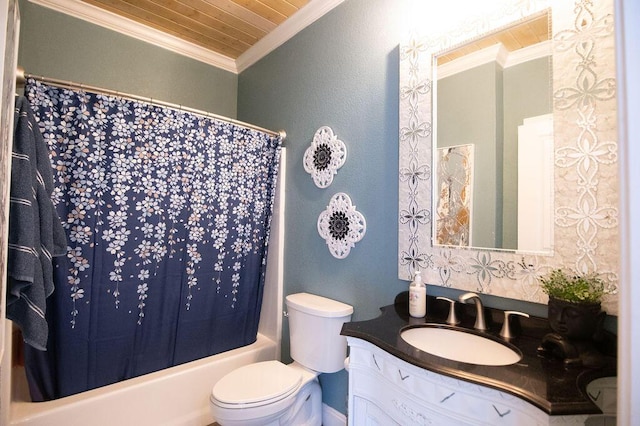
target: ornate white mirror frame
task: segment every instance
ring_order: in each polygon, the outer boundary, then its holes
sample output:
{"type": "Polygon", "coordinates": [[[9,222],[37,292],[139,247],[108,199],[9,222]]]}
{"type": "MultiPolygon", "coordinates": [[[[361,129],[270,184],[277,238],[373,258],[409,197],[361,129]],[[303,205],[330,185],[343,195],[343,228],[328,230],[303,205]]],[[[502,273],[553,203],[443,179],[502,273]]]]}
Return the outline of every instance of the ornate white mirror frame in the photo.
{"type": "Polygon", "coordinates": [[[464,17],[450,30],[433,34],[414,34],[400,46],[399,201],[399,278],[409,280],[416,269],[421,271],[426,283],[545,304],[548,297],[542,292],[537,277],[559,267],[599,273],[608,283],[610,293],[602,303],[608,314],[617,315],[617,290],[619,263],[618,197],[615,64],[613,12],[613,0],[593,2],[586,0],[503,0],[486,7],[481,16],[464,17]],[[547,8],[551,8],[553,55],[554,178],[554,238],[553,255],[541,255],[493,250],[450,247],[432,247],[432,166],[433,162],[432,117],[432,55],[529,16],[547,8]]]}

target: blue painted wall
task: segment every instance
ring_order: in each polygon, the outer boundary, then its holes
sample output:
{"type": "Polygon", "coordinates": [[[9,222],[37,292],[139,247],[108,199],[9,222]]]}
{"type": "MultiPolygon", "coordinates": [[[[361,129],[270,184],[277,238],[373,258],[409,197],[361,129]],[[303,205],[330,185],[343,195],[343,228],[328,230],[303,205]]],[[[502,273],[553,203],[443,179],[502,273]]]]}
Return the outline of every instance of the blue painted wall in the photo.
{"type": "Polygon", "coordinates": [[[285,293],[307,291],[338,299],[357,307],[353,319],[367,319],[378,315],[380,306],[390,303],[398,292],[407,286],[397,279],[398,115],[398,26],[405,2],[393,0],[348,0],[239,76],[238,118],[271,128],[286,130],[287,164],[285,275],[285,293]],[[344,260],[335,259],[318,233],[316,225],[318,216],[326,207],[331,197],[338,192],[346,192],[367,221],[366,235],[344,260]],[[347,145],[347,161],[334,178],[332,185],[325,189],[317,188],[309,174],[304,171],[302,159],[317,129],[326,125],[347,145]]]}

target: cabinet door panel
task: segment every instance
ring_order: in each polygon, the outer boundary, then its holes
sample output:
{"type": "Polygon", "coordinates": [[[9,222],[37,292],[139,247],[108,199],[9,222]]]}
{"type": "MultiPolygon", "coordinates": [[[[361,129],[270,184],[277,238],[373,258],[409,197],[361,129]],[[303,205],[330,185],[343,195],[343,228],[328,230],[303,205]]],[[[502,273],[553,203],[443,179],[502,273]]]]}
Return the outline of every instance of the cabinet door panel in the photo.
{"type": "Polygon", "coordinates": [[[363,398],[355,396],[354,401],[353,419],[349,418],[349,424],[356,426],[395,426],[400,424],[394,421],[382,411],[379,407],[363,398]]]}

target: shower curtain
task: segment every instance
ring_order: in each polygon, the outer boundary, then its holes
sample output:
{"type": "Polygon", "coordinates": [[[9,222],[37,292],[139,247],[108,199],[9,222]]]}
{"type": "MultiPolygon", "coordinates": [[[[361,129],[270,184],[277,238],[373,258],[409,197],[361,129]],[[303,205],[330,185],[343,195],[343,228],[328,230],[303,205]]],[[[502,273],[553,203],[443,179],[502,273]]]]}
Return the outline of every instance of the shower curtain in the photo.
{"type": "Polygon", "coordinates": [[[33,398],[43,400],[62,397],[253,343],[256,339],[264,282],[269,232],[280,153],[281,138],[211,118],[117,97],[55,87],[29,78],[25,90],[51,154],[55,185],[53,200],[67,234],[68,253],[54,264],[56,289],[48,301],[49,342],[47,352],[27,351],[26,367],[33,398]]]}

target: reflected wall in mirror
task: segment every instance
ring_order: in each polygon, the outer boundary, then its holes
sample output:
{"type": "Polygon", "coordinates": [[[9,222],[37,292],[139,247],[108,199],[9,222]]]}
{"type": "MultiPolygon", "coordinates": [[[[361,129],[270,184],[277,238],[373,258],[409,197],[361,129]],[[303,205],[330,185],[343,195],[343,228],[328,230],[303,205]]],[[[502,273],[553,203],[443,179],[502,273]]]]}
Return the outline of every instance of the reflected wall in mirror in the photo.
{"type": "MultiPolygon", "coordinates": [[[[469,220],[475,224],[471,235],[466,238],[451,238],[438,231],[451,226],[451,216],[440,216],[440,204],[449,202],[443,198],[439,158],[435,161],[434,204],[437,208],[433,223],[435,245],[453,245],[550,253],[553,247],[540,245],[524,235],[521,239],[518,227],[531,228],[531,220],[552,223],[552,202],[543,202],[546,209],[536,208],[536,218],[531,210],[518,209],[519,182],[536,189],[544,180],[544,164],[534,163],[531,156],[524,161],[524,168],[518,167],[518,157],[527,151],[519,146],[525,143],[519,137],[519,130],[526,120],[540,115],[552,116],[551,72],[550,9],[445,51],[434,53],[433,104],[433,135],[438,149],[471,142],[476,148],[475,191],[467,194],[474,207],[469,220]]],[[[535,144],[535,138],[521,135],[535,144]]],[[[546,225],[545,230],[549,233],[553,228],[546,225]]],[[[552,197],[551,191],[546,191],[546,197],[552,197]]],[[[550,236],[541,240],[550,241],[550,236]]]]}
{"type": "MultiPolygon", "coordinates": [[[[425,16],[418,30],[400,46],[399,177],[399,278],[409,280],[416,270],[421,270],[426,283],[546,304],[547,296],[542,292],[537,278],[558,267],[599,274],[607,283],[610,294],[605,297],[602,307],[610,314],[617,315],[618,250],[618,188],[616,144],[615,58],[613,23],[613,0],[590,2],[567,0],[497,0],[482,4],[482,13],[453,5],[451,16],[425,16]],[[521,163],[530,163],[535,155],[540,166],[526,168],[518,165],[518,174],[544,171],[536,178],[518,179],[517,185],[528,180],[537,182],[536,186],[517,189],[517,209],[552,211],[547,224],[534,213],[525,222],[531,238],[538,236],[540,241],[529,241],[527,248],[520,250],[524,243],[518,242],[514,249],[478,248],[473,234],[469,238],[473,246],[469,248],[463,238],[453,244],[435,245],[437,206],[440,190],[434,191],[439,174],[435,163],[444,126],[434,115],[433,98],[438,102],[438,110],[444,109],[444,102],[440,105],[441,84],[433,82],[435,55],[480,39],[484,35],[542,14],[548,8],[552,13],[552,97],[550,114],[536,110],[523,116],[520,125],[534,129],[529,133],[536,142],[521,163]]],[[[474,145],[474,170],[480,169],[480,149],[476,135],[461,132],[451,143],[455,145],[474,145]]],[[[474,175],[473,190],[482,197],[486,192],[495,190],[474,175]]],[[[471,235],[480,225],[471,212],[469,221],[471,235]]],[[[503,112],[514,113],[516,108],[504,103],[503,112]]],[[[479,107],[465,114],[476,115],[482,112],[479,107]]],[[[503,186],[516,185],[516,181],[506,179],[503,186]]],[[[470,201],[471,211],[476,210],[478,202],[470,201]]],[[[518,229],[516,233],[518,241],[525,231],[518,229]]],[[[449,0],[457,4],[463,0],[449,0]]]]}

